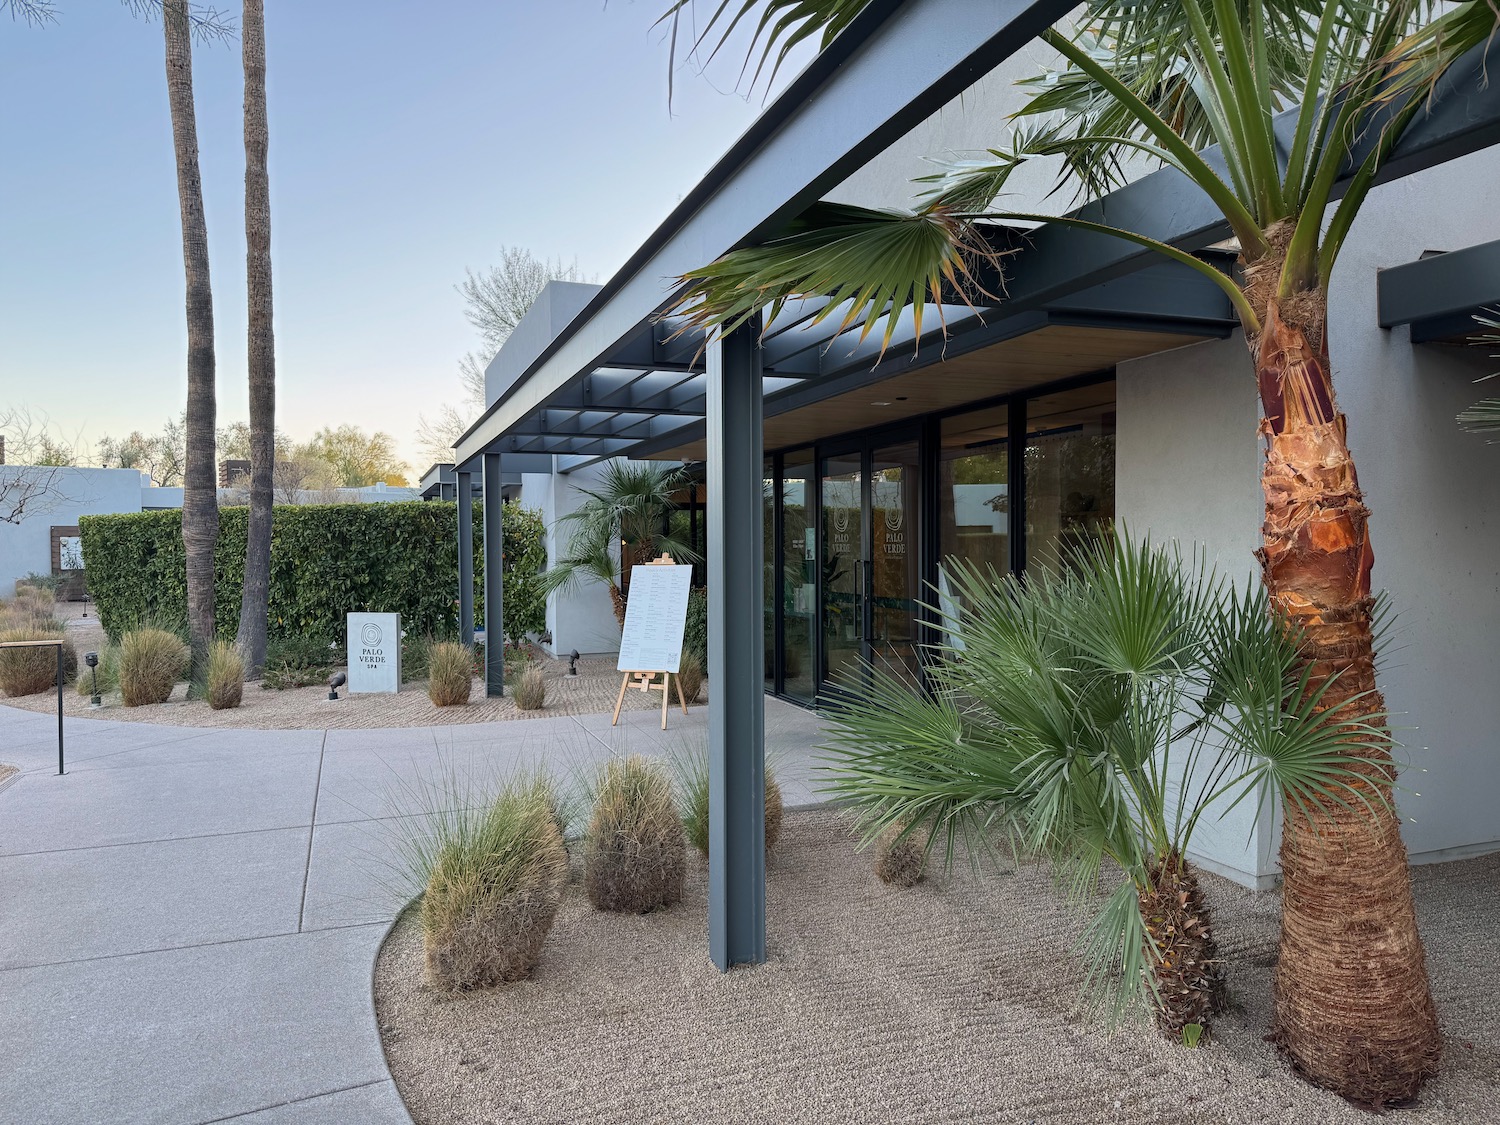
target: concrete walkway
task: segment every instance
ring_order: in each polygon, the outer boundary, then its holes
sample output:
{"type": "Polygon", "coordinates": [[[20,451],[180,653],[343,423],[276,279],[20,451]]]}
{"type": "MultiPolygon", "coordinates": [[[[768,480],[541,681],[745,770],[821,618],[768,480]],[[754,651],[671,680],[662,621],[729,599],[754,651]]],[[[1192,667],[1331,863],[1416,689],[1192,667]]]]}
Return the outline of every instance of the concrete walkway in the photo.
{"type": "MultiPolygon", "coordinates": [[[[393,818],[418,810],[414,782],[443,773],[482,778],[534,763],[550,763],[561,775],[616,752],[669,753],[705,742],[706,709],[675,715],[664,735],[653,712],[629,713],[612,729],[606,716],[383,730],[233,731],[69,719],[67,776],[56,777],[56,719],[0,705],[0,760],[22,768],[0,791],[0,1122],[22,1125],[158,1122],[170,1125],[410,1122],[385,1066],[369,989],[373,960],[399,902],[387,885],[393,818]]],[[[767,746],[789,805],[809,802],[817,718],[782,703],[767,701],[767,746]]]]}

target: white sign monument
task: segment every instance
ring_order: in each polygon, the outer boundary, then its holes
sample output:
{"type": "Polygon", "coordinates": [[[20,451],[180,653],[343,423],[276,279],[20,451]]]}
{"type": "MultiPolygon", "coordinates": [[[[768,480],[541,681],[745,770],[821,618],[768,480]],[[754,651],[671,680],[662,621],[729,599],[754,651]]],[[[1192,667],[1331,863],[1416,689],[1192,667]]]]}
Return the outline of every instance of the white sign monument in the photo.
{"type": "Polygon", "coordinates": [[[348,689],[350,693],[398,693],[401,681],[400,668],[401,638],[400,615],[395,613],[349,613],[347,619],[348,689]]]}

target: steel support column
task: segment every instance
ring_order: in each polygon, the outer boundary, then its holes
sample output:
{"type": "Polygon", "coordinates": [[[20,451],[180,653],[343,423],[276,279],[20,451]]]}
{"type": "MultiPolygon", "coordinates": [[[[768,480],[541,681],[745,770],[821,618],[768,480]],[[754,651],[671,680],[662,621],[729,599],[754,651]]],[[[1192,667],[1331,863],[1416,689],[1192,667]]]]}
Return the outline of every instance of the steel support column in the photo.
{"type": "Polygon", "coordinates": [[[483,456],[482,481],[483,493],[485,662],[485,683],[487,697],[499,697],[504,695],[503,565],[503,541],[502,454],[486,452],[483,456]]]}
{"type": "Polygon", "coordinates": [[[472,646],[474,637],[474,561],[472,535],[473,511],[472,478],[469,472],[456,472],[457,541],[459,572],[459,630],[461,643],[472,646]]]}
{"type": "Polygon", "coordinates": [[[707,384],[707,544],[709,703],[709,932],[711,960],[720,968],[765,961],[763,550],[763,492],[762,389],[758,321],[740,328],[709,346],[707,384]]]}

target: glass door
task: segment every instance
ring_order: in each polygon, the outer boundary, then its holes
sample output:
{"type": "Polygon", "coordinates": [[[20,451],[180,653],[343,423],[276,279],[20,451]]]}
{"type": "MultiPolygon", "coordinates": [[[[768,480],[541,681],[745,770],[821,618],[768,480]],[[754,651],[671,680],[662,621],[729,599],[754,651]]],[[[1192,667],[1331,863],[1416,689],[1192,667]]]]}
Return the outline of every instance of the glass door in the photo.
{"type": "Polygon", "coordinates": [[[822,459],[818,467],[821,517],[820,558],[822,664],[819,689],[835,688],[856,673],[865,650],[867,562],[863,450],[822,459]]]}
{"type": "Polygon", "coordinates": [[[920,598],[918,490],[919,467],[918,443],[913,440],[876,447],[871,451],[867,490],[870,514],[871,544],[869,563],[867,658],[890,671],[915,677],[919,672],[918,607],[920,598]]]}

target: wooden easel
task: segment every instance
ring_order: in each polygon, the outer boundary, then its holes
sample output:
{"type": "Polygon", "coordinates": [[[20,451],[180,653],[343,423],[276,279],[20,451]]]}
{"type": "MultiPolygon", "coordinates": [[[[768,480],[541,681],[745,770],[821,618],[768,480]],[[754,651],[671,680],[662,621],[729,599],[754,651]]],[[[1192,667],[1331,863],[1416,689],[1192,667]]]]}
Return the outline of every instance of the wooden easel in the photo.
{"type": "MultiPolygon", "coordinates": [[[[684,715],[688,715],[688,708],[680,681],[671,673],[665,670],[652,671],[626,671],[623,676],[612,718],[612,726],[617,725],[625,694],[635,680],[634,686],[642,692],[662,691],[661,717],[661,729],[666,731],[671,683],[676,682],[679,701],[684,715]]],[[[677,565],[671,555],[665,554],[644,565],[677,565]]]]}

